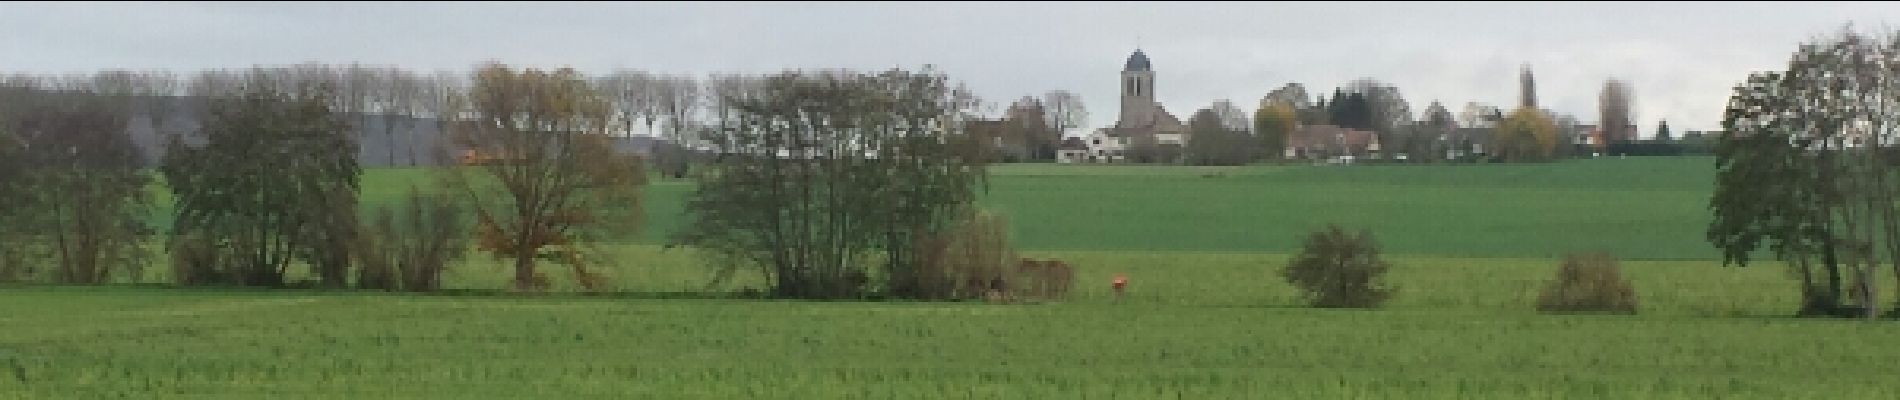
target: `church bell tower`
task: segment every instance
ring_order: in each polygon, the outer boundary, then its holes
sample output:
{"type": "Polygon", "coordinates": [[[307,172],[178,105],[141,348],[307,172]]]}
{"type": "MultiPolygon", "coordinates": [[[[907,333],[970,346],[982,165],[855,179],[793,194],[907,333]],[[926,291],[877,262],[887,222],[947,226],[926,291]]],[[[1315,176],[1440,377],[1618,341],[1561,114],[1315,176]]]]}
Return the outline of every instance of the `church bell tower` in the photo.
{"type": "Polygon", "coordinates": [[[1154,74],[1149,59],[1141,50],[1137,49],[1127,60],[1121,75],[1122,82],[1121,111],[1117,126],[1125,128],[1141,127],[1152,123],[1154,106],[1154,74]]]}

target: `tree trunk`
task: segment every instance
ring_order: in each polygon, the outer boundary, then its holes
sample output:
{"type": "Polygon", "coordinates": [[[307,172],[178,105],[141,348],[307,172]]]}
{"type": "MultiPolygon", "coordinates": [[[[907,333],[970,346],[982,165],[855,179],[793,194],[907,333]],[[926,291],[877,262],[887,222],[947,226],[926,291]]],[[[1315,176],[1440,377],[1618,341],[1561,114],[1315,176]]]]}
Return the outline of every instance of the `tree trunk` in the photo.
{"type": "MultiPolygon", "coordinates": [[[[1839,307],[1840,303],[1839,299],[1842,288],[1836,245],[1833,233],[1833,227],[1823,227],[1823,266],[1826,270],[1828,281],[1828,290],[1831,306],[1835,308],[1839,307]]],[[[1824,212],[1824,220],[1831,222],[1831,213],[1824,212]]]]}
{"type": "Polygon", "coordinates": [[[1868,265],[1861,270],[1861,289],[1865,312],[1865,317],[1869,319],[1874,319],[1878,317],[1878,305],[1874,273],[1876,266],[1872,265],[1868,265]]]}
{"type": "Polygon", "coordinates": [[[384,121],[384,128],[386,147],[385,149],[388,166],[397,166],[396,157],[393,125],[394,123],[393,118],[385,114],[384,121]]]}
{"type": "Polygon", "coordinates": [[[1799,272],[1801,281],[1802,307],[1797,314],[1802,316],[1826,314],[1826,310],[1833,308],[1832,303],[1817,287],[1812,270],[1812,266],[1806,256],[1802,255],[1797,260],[1790,263],[1799,272]]]}
{"type": "Polygon", "coordinates": [[[518,249],[515,253],[515,287],[517,291],[526,292],[537,290],[534,272],[534,250],[524,247],[524,249],[518,249]]]}
{"type": "MultiPolygon", "coordinates": [[[[348,262],[346,259],[340,259],[333,254],[320,256],[322,264],[320,267],[322,275],[321,278],[322,283],[325,288],[338,289],[343,288],[347,285],[348,262]]],[[[338,252],[339,248],[334,247],[324,250],[324,252],[338,252]]]]}

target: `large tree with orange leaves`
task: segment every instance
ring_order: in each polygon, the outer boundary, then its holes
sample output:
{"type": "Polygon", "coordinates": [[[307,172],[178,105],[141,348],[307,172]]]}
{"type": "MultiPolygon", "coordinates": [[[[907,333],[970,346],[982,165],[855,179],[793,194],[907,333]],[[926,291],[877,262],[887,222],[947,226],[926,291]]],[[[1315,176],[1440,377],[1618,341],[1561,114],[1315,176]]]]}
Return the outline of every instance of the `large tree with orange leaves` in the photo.
{"type": "Polygon", "coordinates": [[[588,256],[586,243],[636,232],[640,219],[640,189],[646,180],[639,158],[615,152],[607,129],[610,115],[609,102],[572,69],[545,71],[533,69],[517,70],[496,63],[479,66],[468,96],[477,119],[457,125],[450,135],[458,147],[497,157],[499,162],[459,169],[445,180],[450,189],[464,194],[476,219],[478,249],[514,262],[514,288],[525,291],[544,289],[548,281],[536,271],[537,261],[544,259],[571,267],[578,284],[590,290],[600,289],[605,279],[588,268],[600,262],[588,256]]]}

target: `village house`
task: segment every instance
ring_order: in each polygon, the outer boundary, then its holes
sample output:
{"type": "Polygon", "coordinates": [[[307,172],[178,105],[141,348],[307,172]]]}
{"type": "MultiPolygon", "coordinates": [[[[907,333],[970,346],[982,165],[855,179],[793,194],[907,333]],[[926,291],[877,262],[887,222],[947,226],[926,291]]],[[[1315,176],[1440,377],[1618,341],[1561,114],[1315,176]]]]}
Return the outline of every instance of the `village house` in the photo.
{"type": "Polygon", "coordinates": [[[1058,162],[1065,163],[1109,163],[1126,161],[1126,150],[1129,144],[1127,137],[1108,135],[1107,130],[1099,130],[1079,136],[1064,137],[1059,152],[1058,162]]]}
{"type": "Polygon", "coordinates": [[[1371,157],[1376,158],[1380,151],[1378,137],[1373,131],[1345,128],[1332,125],[1301,125],[1288,136],[1284,158],[1292,160],[1303,159],[1314,160],[1349,161],[1354,159],[1371,157]]]}

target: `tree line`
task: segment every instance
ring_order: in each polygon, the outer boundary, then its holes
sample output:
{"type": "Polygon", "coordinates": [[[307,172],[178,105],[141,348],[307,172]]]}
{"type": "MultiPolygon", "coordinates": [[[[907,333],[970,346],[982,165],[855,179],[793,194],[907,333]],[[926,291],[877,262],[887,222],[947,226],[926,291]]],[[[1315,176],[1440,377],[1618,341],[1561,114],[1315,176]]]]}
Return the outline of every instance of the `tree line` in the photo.
{"type": "Polygon", "coordinates": [[[1457,113],[1435,100],[1416,116],[1397,87],[1372,78],[1360,78],[1334,90],[1331,95],[1311,96],[1303,84],[1291,82],[1264,95],[1251,115],[1223,99],[1195,111],[1188,122],[1188,141],[1178,156],[1151,147],[1137,146],[1133,159],[1200,165],[1235,165],[1351,155],[1366,158],[1372,151],[1335,149],[1318,153],[1287,155],[1302,127],[1325,125],[1372,133],[1380,146],[1373,161],[1417,163],[1464,162],[1539,162],[1565,158],[1607,155],[1671,155],[1712,153],[1713,138],[1700,134],[1678,137],[1669,134],[1666,121],[1660,121],[1653,140],[1638,139],[1632,111],[1633,94],[1628,83],[1617,79],[1606,80],[1599,101],[1599,126],[1584,125],[1576,117],[1537,107],[1533,96],[1510,111],[1472,101],[1457,113]]]}
{"type": "Polygon", "coordinates": [[[967,132],[979,99],[941,72],[828,70],[714,78],[709,99],[686,94],[691,80],[624,73],[591,79],[571,69],[519,69],[488,62],[466,75],[438,74],[411,101],[449,134],[439,151],[461,150],[489,155],[479,164],[437,169],[429,180],[415,182],[403,199],[371,211],[358,201],[363,187],[355,147],[377,135],[356,129],[349,110],[400,111],[396,97],[354,97],[369,84],[316,65],[202,74],[182,91],[201,103],[198,126],[170,134],[157,168],[144,168],[124,129],[132,116],[179,92],[162,74],[136,85],[140,75],[101,73],[122,78],[62,81],[8,80],[0,96],[0,198],[9,204],[0,215],[0,280],[95,284],[134,279],[162,257],[178,285],[351,288],[417,291],[439,290],[442,274],[472,250],[511,263],[513,291],[542,291],[552,285],[543,265],[563,266],[578,287],[603,291],[611,283],[600,267],[617,261],[602,255],[599,243],[636,234],[649,166],[698,183],[686,210],[694,223],[669,242],[706,253],[724,276],[751,271],[766,277],[775,296],[807,298],[866,297],[967,298],[1041,278],[1021,276],[999,218],[972,206],[985,181],[995,138],[967,132]],[[701,148],[697,169],[666,171],[666,154],[642,156],[612,146],[631,124],[657,121],[701,148]],[[157,232],[145,222],[155,182],[162,182],[175,202],[169,231],[157,232]],[[102,81],[149,91],[117,91],[102,81]]]}
{"type": "MultiPolygon", "coordinates": [[[[1534,161],[1595,154],[1675,155],[1710,148],[1705,137],[1658,141],[1637,141],[1630,111],[1633,96],[1628,84],[1615,78],[1605,82],[1599,110],[1602,136],[1594,147],[1572,145],[1588,133],[1575,118],[1541,109],[1507,111],[1471,102],[1457,115],[1435,100],[1416,117],[1397,87],[1371,78],[1360,78],[1314,99],[1300,83],[1290,83],[1266,94],[1251,112],[1221,99],[1190,114],[1188,148],[1170,149],[1151,143],[1133,145],[1138,161],[1220,165],[1283,161],[1290,136],[1301,126],[1330,125],[1375,133],[1388,160],[1404,153],[1406,162],[1485,161],[1534,161]],[[1284,114],[1293,114],[1291,127],[1278,125],[1284,114]]],[[[295,86],[297,82],[324,82],[333,92],[331,108],[359,119],[354,127],[380,126],[380,132],[360,138],[363,145],[376,144],[392,150],[376,161],[388,165],[420,165],[428,159],[413,146],[398,145],[415,124],[433,121],[435,132],[446,132],[447,114],[468,106],[455,94],[468,78],[449,71],[423,73],[387,66],[310,64],[176,74],[170,72],[109,70],[87,75],[51,76],[15,75],[0,77],[0,85],[51,90],[80,90],[134,97],[139,114],[148,116],[161,135],[174,128],[163,119],[181,105],[164,99],[176,96],[195,98],[226,96],[248,82],[295,86]],[[390,117],[385,124],[371,124],[378,117],[390,117]]],[[[583,79],[609,103],[611,131],[624,137],[641,131],[666,140],[656,141],[649,160],[663,178],[684,179],[693,164],[703,159],[711,144],[699,136],[729,114],[728,95],[754,77],[733,74],[691,75],[657,73],[634,69],[620,69],[583,79]]],[[[1089,112],[1079,96],[1067,90],[1051,90],[1039,96],[1025,96],[1010,103],[997,119],[973,118],[971,130],[990,139],[989,160],[996,162],[1054,161],[1066,133],[1085,127],[1089,112]]]]}

